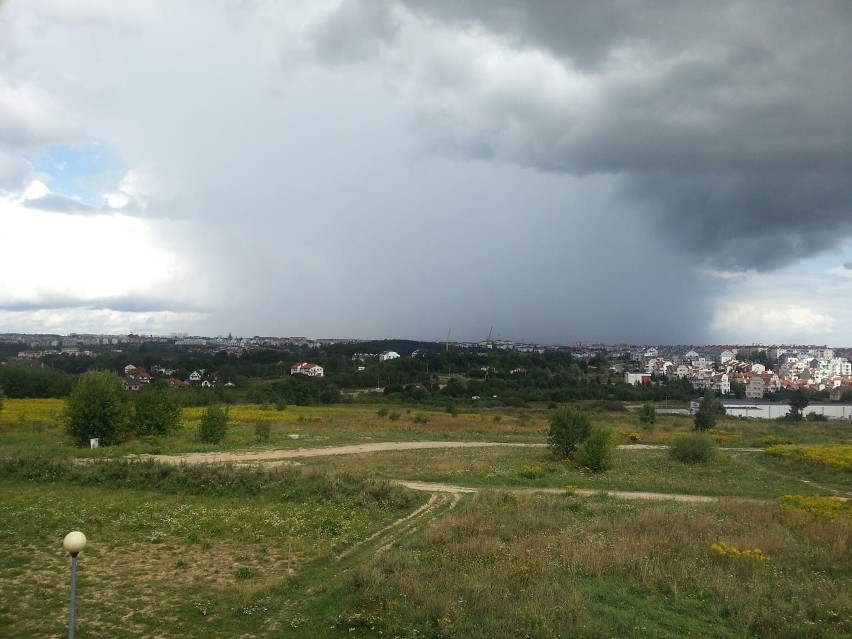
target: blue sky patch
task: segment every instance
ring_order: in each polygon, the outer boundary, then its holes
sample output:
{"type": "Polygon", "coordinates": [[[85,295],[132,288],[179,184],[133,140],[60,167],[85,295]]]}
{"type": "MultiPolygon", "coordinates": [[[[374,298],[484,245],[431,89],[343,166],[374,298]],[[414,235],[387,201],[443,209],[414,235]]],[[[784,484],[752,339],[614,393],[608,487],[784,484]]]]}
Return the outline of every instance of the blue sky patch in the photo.
{"type": "Polygon", "coordinates": [[[116,181],[120,178],[120,163],[112,152],[102,145],[98,143],[80,147],[60,146],[52,147],[44,154],[30,160],[37,171],[53,193],[78,199],[91,206],[101,206],[101,194],[105,191],[113,189],[116,181]]]}

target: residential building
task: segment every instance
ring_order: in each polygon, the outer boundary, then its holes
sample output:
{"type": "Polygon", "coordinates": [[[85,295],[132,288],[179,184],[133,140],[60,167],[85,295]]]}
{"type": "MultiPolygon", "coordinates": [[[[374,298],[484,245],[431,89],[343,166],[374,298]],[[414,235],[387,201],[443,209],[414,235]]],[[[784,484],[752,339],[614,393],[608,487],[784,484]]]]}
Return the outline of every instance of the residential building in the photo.
{"type": "Polygon", "coordinates": [[[316,364],[304,362],[294,364],[290,368],[290,374],[302,374],[314,377],[324,377],[324,369],[320,366],[316,364]]]}

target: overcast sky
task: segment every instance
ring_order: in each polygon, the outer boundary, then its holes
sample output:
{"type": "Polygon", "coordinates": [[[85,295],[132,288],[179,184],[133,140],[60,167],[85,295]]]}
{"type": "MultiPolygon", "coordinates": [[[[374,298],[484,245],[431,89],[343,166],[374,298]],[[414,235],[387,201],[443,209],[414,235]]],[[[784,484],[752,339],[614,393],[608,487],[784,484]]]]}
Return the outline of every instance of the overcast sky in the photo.
{"type": "Polygon", "coordinates": [[[646,343],[803,343],[852,345],[852,2],[540,2],[512,0],[374,1],[171,0],[136,2],[108,0],[0,0],[0,332],[169,333],[435,339],[484,339],[493,325],[493,337],[549,343],[588,341],[646,343]]]}

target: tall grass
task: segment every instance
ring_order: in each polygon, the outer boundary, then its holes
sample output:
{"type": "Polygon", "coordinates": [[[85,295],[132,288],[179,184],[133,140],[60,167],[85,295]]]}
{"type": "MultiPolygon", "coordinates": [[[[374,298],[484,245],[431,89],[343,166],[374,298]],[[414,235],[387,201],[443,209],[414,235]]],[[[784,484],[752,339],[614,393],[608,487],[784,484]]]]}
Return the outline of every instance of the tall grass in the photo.
{"type": "Polygon", "coordinates": [[[848,588],[852,565],[848,552],[852,538],[852,521],[838,519],[807,524],[788,518],[775,502],[761,505],[732,502],[712,507],[675,504],[660,505],[546,496],[516,497],[482,493],[466,508],[440,521],[422,538],[380,557],[375,564],[363,567],[350,578],[350,614],[369,619],[375,631],[391,636],[498,637],[741,637],[845,637],[852,633],[852,592],[848,588]],[[717,554],[710,546],[721,541],[737,548],[760,548],[769,559],[765,563],[717,554]]]}

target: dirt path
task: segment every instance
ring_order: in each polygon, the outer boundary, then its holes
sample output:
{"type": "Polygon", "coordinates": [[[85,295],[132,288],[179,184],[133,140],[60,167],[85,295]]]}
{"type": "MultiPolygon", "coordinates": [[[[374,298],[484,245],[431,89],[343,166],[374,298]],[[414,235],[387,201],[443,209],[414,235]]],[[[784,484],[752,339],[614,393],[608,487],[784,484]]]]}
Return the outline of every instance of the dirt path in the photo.
{"type": "MultiPolygon", "coordinates": [[[[573,494],[584,496],[593,496],[604,495],[621,499],[647,500],[654,501],[674,501],[696,503],[710,503],[719,501],[723,499],[735,499],[743,501],[756,502],[761,500],[730,497],[719,497],[679,494],[583,489],[572,489],[573,494]]],[[[393,482],[413,490],[432,492],[446,492],[454,494],[465,493],[476,493],[480,489],[447,484],[399,480],[393,482]]],[[[497,490],[519,494],[539,493],[564,494],[568,491],[564,488],[543,487],[539,488],[521,488],[504,487],[493,489],[489,488],[484,490],[497,490]]]]}
{"type": "Polygon", "coordinates": [[[383,442],[315,448],[280,449],[251,452],[195,453],[188,453],[177,455],[140,455],[135,457],[154,460],[159,462],[176,464],[185,463],[189,464],[212,463],[251,463],[310,457],[343,455],[387,451],[446,448],[503,447],[543,447],[543,444],[491,442],[447,441],[412,441],[408,442],[383,442]]]}
{"type": "Polygon", "coordinates": [[[356,551],[363,549],[371,549],[375,554],[386,551],[399,541],[423,528],[439,517],[454,509],[463,497],[463,493],[473,492],[467,489],[453,490],[446,490],[434,490],[426,503],[414,511],[383,528],[367,538],[355,544],[336,556],[337,561],[343,559],[356,551]]]}

